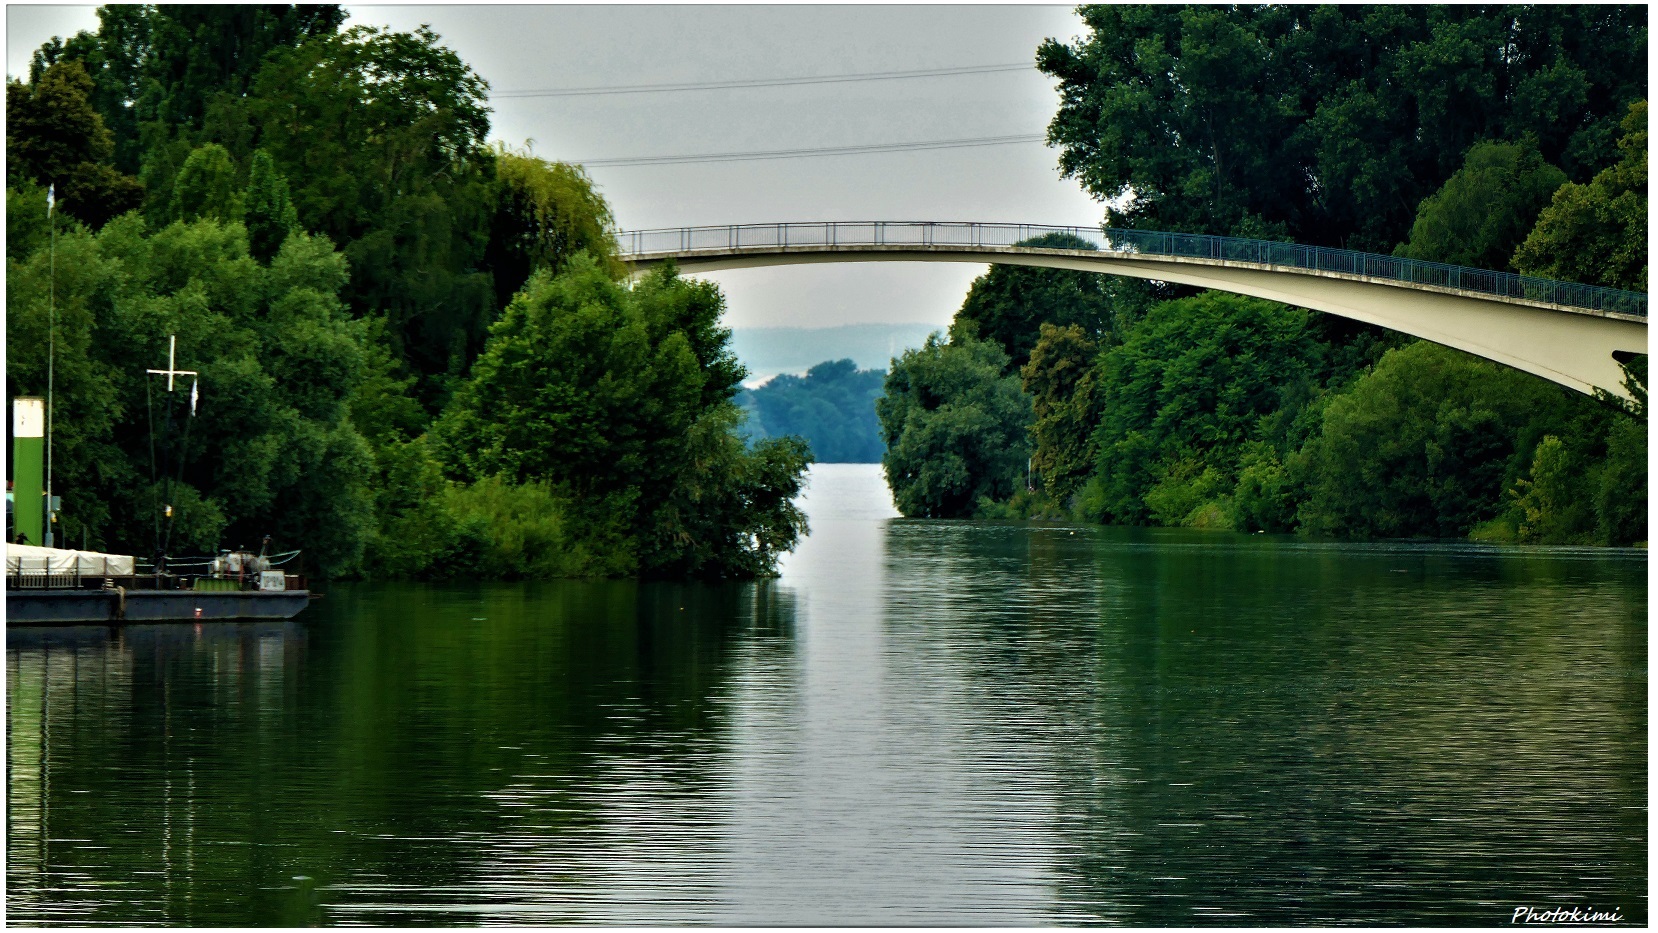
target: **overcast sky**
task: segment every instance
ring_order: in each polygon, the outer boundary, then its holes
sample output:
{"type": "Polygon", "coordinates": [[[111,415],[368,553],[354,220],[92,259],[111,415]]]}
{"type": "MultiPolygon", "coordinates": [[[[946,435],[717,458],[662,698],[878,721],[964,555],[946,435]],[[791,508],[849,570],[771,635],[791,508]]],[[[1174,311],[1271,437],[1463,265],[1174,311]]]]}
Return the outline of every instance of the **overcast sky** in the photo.
{"type": "MultiPolygon", "coordinates": [[[[1052,81],[1034,70],[912,79],[717,90],[572,96],[508,97],[511,92],[871,73],[1029,63],[1043,38],[1071,39],[1084,30],[1070,6],[362,6],[347,4],[351,22],[408,30],[427,22],[492,87],[493,137],[563,161],[779,150],[1041,134],[1057,105],[1052,81]]],[[[589,167],[623,229],[709,224],[834,220],[959,220],[1097,225],[1104,209],[1056,171],[1056,152],[1037,141],[986,147],[719,163],[589,167]]],[[[727,324],[735,327],[890,322],[946,324],[982,265],[922,263],[852,264],[713,272],[728,298],[727,324]]],[[[97,27],[93,7],[7,5],[8,75],[25,75],[30,53],[49,37],[97,27]]]]}

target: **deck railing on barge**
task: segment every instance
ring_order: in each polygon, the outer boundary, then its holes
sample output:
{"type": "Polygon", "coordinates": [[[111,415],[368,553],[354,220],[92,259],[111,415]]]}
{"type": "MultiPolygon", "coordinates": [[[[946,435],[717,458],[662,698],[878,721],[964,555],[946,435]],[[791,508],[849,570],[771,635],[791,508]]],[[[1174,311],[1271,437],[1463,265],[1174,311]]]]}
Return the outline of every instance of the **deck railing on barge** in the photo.
{"type": "MultiPolygon", "coordinates": [[[[11,590],[85,589],[112,589],[118,587],[149,590],[220,592],[255,591],[263,589],[261,571],[251,569],[233,574],[216,574],[210,571],[212,559],[184,559],[167,561],[165,569],[158,571],[153,563],[121,555],[103,555],[86,552],[64,552],[63,556],[6,555],[6,589],[11,590]]],[[[307,590],[309,584],[304,574],[283,572],[283,590],[307,590]]],[[[300,553],[295,551],[276,556],[285,562],[300,553]]]]}

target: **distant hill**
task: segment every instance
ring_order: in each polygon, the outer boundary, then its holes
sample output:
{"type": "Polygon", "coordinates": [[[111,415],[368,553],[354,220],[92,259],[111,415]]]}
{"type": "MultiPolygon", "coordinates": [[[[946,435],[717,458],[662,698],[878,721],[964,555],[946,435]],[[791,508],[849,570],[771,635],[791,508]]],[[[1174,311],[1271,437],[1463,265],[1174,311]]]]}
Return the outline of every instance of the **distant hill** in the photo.
{"type": "Polygon", "coordinates": [[[803,376],[781,373],[760,388],[743,390],[735,399],[750,415],[741,430],[751,442],[768,437],[795,435],[805,438],[818,462],[880,462],[884,448],[874,402],[882,394],[886,369],[857,369],[851,358],[817,363],[803,376]]]}
{"type": "Polygon", "coordinates": [[[827,360],[851,359],[859,369],[887,371],[891,358],[909,348],[920,347],[929,333],[945,329],[939,325],[909,323],[905,324],[858,324],[821,328],[786,327],[733,329],[732,350],[751,372],[747,384],[752,385],[781,373],[803,374],[813,366],[827,360]]]}

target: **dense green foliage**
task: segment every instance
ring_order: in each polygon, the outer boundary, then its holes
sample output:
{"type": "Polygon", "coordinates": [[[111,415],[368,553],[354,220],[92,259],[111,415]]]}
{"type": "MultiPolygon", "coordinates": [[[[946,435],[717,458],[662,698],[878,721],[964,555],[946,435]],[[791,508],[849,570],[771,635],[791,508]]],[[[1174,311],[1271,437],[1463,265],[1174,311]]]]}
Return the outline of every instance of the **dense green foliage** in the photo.
{"type": "Polygon", "coordinates": [[[222,221],[236,220],[243,212],[236,188],[236,169],[227,150],[213,142],[192,150],[173,180],[172,193],[164,215],[164,220],[183,220],[187,222],[206,217],[222,221]]]}
{"type": "MultiPolygon", "coordinates": [[[[1060,108],[1049,129],[1063,169],[1106,203],[1107,224],[1296,240],[1629,288],[1646,288],[1645,9],[1634,7],[1109,7],[1083,8],[1089,33],[1074,43],[1044,42],[1037,63],[1060,81],[1060,108]]],[[[1011,353],[1029,355],[1020,372],[1032,405],[1030,461],[1036,488],[949,512],[913,496],[933,457],[940,471],[952,464],[951,443],[919,446],[889,478],[905,514],[1067,516],[1099,521],[1364,537],[1469,537],[1490,541],[1627,544],[1646,540],[1645,356],[1626,365],[1633,404],[1604,393],[1592,399],[1492,362],[1338,319],[1239,296],[1079,283],[1067,291],[1029,287],[1042,273],[997,267],[973,286],[951,334],[988,337],[1011,353]]],[[[968,382],[938,388],[940,408],[967,398],[968,382]]],[[[882,406],[905,407],[891,382],[882,406]]]]}
{"type": "Polygon", "coordinates": [[[995,343],[966,338],[943,343],[933,334],[922,348],[910,350],[895,360],[876,406],[886,448],[881,462],[898,510],[909,517],[952,518],[969,517],[991,501],[1005,499],[1024,486],[1029,461],[1025,432],[1032,418],[1030,401],[1021,393],[1017,375],[1004,375],[1009,360],[995,343]]]}
{"type": "Polygon", "coordinates": [[[8,82],[8,394],[46,394],[47,345],[55,345],[55,488],[63,492],[65,540],[148,555],[253,543],[266,533],[307,551],[313,571],[395,577],[633,575],[721,578],[765,575],[805,529],[794,500],[809,456],[801,442],[782,438],[745,449],[733,397],[744,374],[718,321],[724,301],[715,287],[663,273],[630,287],[620,283],[609,208],[582,169],[487,143],[487,85],[430,31],[341,30],[339,7],[142,7],[101,7],[100,30],[40,48],[28,82],[8,82]],[[191,417],[183,388],[169,395],[142,371],[164,362],[167,335],[178,334],[180,366],[200,372],[201,410],[191,417]],[[47,217],[47,186],[57,189],[55,250],[47,217]],[[152,527],[160,504],[174,505],[170,530],[152,527]]]}
{"type": "Polygon", "coordinates": [[[458,377],[479,349],[498,306],[495,288],[484,264],[495,191],[493,157],[484,140],[489,125],[484,83],[428,30],[403,35],[360,27],[272,53],[253,81],[249,97],[236,101],[235,129],[256,128],[258,142],[290,182],[297,215],[305,228],[331,236],[349,258],[353,272],[347,295],[354,308],[373,308],[420,381],[421,397],[431,406],[441,401],[444,377],[458,377]]]}
{"type": "Polygon", "coordinates": [[[1623,124],[1624,134],[1618,141],[1620,160],[1595,176],[1588,184],[1567,184],[1560,187],[1513,259],[1516,267],[1525,273],[1585,283],[1645,291],[1647,287],[1648,257],[1647,166],[1647,105],[1644,100],[1632,106],[1623,124]]]}
{"type": "Polygon", "coordinates": [[[494,151],[498,189],[486,261],[494,279],[498,298],[504,305],[524,285],[533,269],[560,272],[577,253],[584,251],[603,262],[612,273],[620,274],[623,270],[615,260],[611,232],[614,222],[609,207],[595,190],[592,180],[580,166],[548,162],[498,143],[494,151]]]}
{"type": "Polygon", "coordinates": [[[794,546],[805,520],[791,502],[809,457],[802,442],[787,438],[762,441],[748,452],[734,431],[741,414],[731,399],[743,374],[725,347],[729,333],[717,324],[724,302],[713,285],[679,279],[671,269],[654,274],[633,288],[623,287],[583,254],[561,276],[538,271],[492,328],[489,344],[433,431],[443,457],[464,479],[546,480],[598,530],[622,538],[643,574],[719,578],[771,572],[776,556],[794,546]]]}
{"type": "Polygon", "coordinates": [[[256,150],[251,161],[244,213],[250,241],[250,253],[260,262],[269,262],[289,233],[298,228],[297,213],[292,203],[286,178],[277,172],[269,155],[262,150],[256,150]]]}
{"type": "Polygon", "coordinates": [[[256,258],[270,256],[288,204],[299,227],[328,236],[348,258],[351,277],[341,295],[357,316],[379,318],[396,357],[416,379],[412,389],[429,414],[437,414],[449,389],[481,349],[489,324],[537,266],[556,270],[580,249],[608,257],[611,216],[582,171],[488,144],[487,84],[426,28],[403,34],[361,26],[340,32],[345,13],[337,7],[144,6],[99,8],[101,29],[39,50],[29,90],[58,68],[83,69],[92,76],[83,96],[112,135],[115,167],[144,180],[139,193],[150,221],[162,224],[193,209],[178,200],[180,174],[188,176],[182,196],[203,195],[229,163],[238,193],[260,174],[257,204],[214,202],[223,219],[241,219],[245,209],[256,258]]]}
{"type": "Polygon", "coordinates": [[[1563,172],[1543,162],[1540,153],[1527,143],[1485,141],[1469,149],[1462,167],[1437,191],[1422,202],[1407,241],[1395,251],[1397,255],[1486,269],[1507,269],[1515,248],[1524,240],[1554,192],[1567,180],[1563,172]]]}
{"type": "Polygon", "coordinates": [[[1038,50],[1038,67],[1059,80],[1060,108],[1049,128],[1049,140],[1061,147],[1060,167],[1102,201],[1133,193],[1130,204],[1106,209],[1111,224],[1208,233],[1278,236],[1303,243],[1387,251],[1404,238],[1419,204],[1460,166],[1468,149],[1479,140],[1534,138],[1543,158],[1581,183],[1614,160],[1618,122],[1631,102],[1646,97],[1646,10],[1638,6],[1124,6],[1083,6],[1087,34],[1073,46],[1051,39],[1038,50]]]}
{"type": "MultiPolygon", "coordinates": [[[[79,63],[67,62],[43,69],[35,81],[27,85],[14,80],[7,84],[7,187],[26,190],[34,186],[55,188],[62,210],[94,228],[139,204],[144,190],[137,179],[118,171],[111,163],[115,143],[103,117],[92,107],[93,82],[79,63]]],[[[8,239],[15,243],[16,231],[8,239]]]]}
{"type": "Polygon", "coordinates": [[[1299,515],[1302,526],[1310,532],[1365,537],[1461,537],[1500,512],[1504,491],[1523,475],[1544,432],[1551,429],[1586,439],[1593,437],[1592,420],[1605,415],[1591,400],[1518,371],[1426,343],[1418,343],[1389,353],[1347,393],[1333,399],[1323,412],[1321,429],[1303,450],[1310,486],[1299,515]]]}
{"type": "MultiPolygon", "coordinates": [[[[951,338],[987,340],[997,343],[1009,357],[1009,368],[1016,370],[1029,360],[1041,323],[1080,327],[1092,340],[1110,340],[1114,324],[1114,307],[1126,298],[1129,304],[1145,292],[1139,281],[1114,278],[1087,272],[1011,265],[992,265],[989,271],[974,281],[951,326],[951,338]]],[[[1060,249],[1093,249],[1092,244],[1066,233],[1052,233],[1020,242],[1018,246],[1060,249]]]]}
{"type": "Polygon", "coordinates": [[[823,362],[810,368],[804,376],[781,374],[756,389],[744,390],[736,400],[749,414],[743,433],[754,440],[794,435],[806,440],[817,462],[856,463],[878,463],[884,450],[874,402],[881,395],[885,377],[884,370],[859,370],[851,359],[823,362]]]}
{"type": "Polygon", "coordinates": [[[1107,351],[1098,359],[1100,419],[1093,439],[1098,451],[1096,478],[1083,495],[1085,512],[1115,523],[1230,525],[1230,518],[1198,514],[1236,485],[1241,455],[1250,441],[1275,440],[1269,414],[1304,403],[1317,386],[1323,367],[1323,349],[1309,328],[1309,312],[1259,300],[1211,292],[1155,305],[1121,345],[1107,351]]]}
{"type": "Polygon", "coordinates": [[[1031,397],[1033,408],[1031,470],[1042,490],[1053,500],[1067,502],[1092,472],[1098,454],[1092,427],[1099,422],[1099,374],[1093,363],[1099,345],[1081,326],[1073,324],[1062,328],[1044,321],[1039,327],[1039,338],[1021,372],[1023,390],[1031,397]]]}
{"type": "MultiPolygon", "coordinates": [[[[154,549],[152,507],[162,500],[178,506],[170,536],[175,552],[254,543],[266,532],[288,542],[302,541],[323,567],[352,567],[362,554],[367,527],[371,458],[368,445],[349,418],[347,400],[364,371],[362,323],[352,320],[337,296],[346,279],[345,259],[323,238],[291,236],[267,267],[251,259],[241,224],[202,219],[152,231],[141,217],[129,213],[94,234],[79,228],[57,241],[55,483],[65,499],[65,540],[150,555],[154,549]],[[169,395],[164,383],[142,371],[166,363],[168,334],[177,334],[182,367],[202,372],[199,415],[189,419],[186,382],[169,395]],[[150,467],[151,428],[161,433],[170,420],[174,430],[155,472],[150,467]]],[[[50,255],[42,250],[7,265],[8,380],[21,389],[44,389],[50,255]]]]}

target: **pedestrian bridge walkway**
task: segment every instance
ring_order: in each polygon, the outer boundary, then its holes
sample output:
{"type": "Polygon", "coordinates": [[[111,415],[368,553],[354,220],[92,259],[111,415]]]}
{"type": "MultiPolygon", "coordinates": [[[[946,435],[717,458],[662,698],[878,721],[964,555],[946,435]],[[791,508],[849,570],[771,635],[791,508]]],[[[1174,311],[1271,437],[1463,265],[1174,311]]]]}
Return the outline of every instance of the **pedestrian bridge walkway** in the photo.
{"type": "Polygon", "coordinates": [[[619,232],[620,257],[639,271],[671,258],[682,271],[704,271],[823,262],[896,261],[995,263],[1088,271],[1185,284],[1274,300],[1389,328],[1491,359],[1589,394],[1598,388],[1626,398],[1621,367],[1612,354],[1646,354],[1647,294],[1360,252],[1269,241],[1162,232],[1011,224],[903,222],[828,222],[691,227],[619,232]],[[1091,245],[1091,249],[1020,245],[1049,234],[1066,234],[1091,245]]]}

